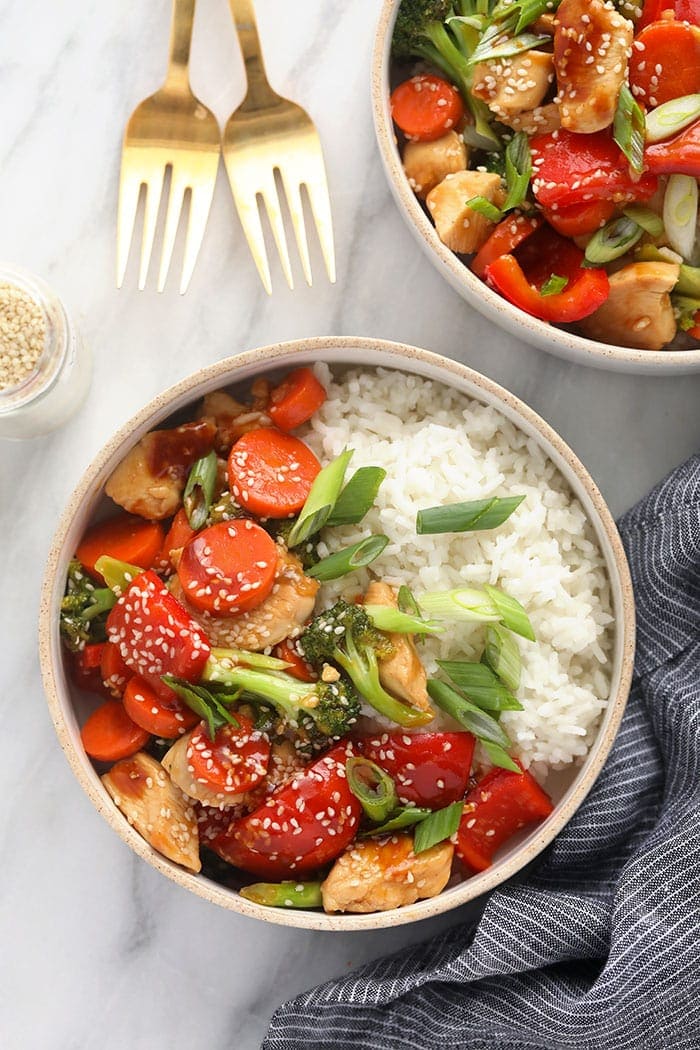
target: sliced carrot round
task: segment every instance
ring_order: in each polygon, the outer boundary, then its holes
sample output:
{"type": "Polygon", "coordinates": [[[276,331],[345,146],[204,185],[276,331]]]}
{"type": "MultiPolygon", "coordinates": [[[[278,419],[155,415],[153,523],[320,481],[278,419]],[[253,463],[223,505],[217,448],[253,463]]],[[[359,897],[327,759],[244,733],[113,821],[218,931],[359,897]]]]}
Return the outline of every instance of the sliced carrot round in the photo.
{"type": "Polygon", "coordinates": [[[305,367],[296,370],[289,374],[284,381],[271,391],[267,413],[276,427],[284,431],[293,430],[309,420],[326,400],[326,391],[310,368],[305,367]]]}
{"type": "Polygon", "coordinates": [[[135,515],[122,514],[113,518],[100,522],[89,529],[77,547],[76,556],[81,563],[95,579],[102,580],[101,575],[95,570],[95,562],[104,555],[148,569],[157,557],[163,543],[164,533],[161,523],[147,521],[135,515]]]}
{"type": "Polygon", "coordinates": [[[199,609],[216,614],[232,615],[250,610],[261,604],[270,592],[274,583],[278,558],[276,544],[267,532],[249,519],[238,519],[231,521],[218,523],[195,535],[184,547],[177,569],[177,574],[189,603],[199,609]]]}
{"type": "Polygon", "coordinates": [[[659,21],[646,26],[636,38],[629,64],[630,85],[635,96],[646,108],[654,108],[676,98],[700,92],[700,28],[683,22],[669,21],[659,21]]]}
{"type": "Polygon", "coordinates": [[[271,428],[261,428],[244,434],[232,447],[228,462],[228,476],[233,495],[246,510],[258,517],[283,518],[292,516],[301,510],[321,466],[313,452],[299,438],[271,428]]]}
{"type": "Polygon", "coordinates": [[[142,678],[134,675],[127,684],[123,696],[124,710],[133,722],[149,733],[167,739],[172,739],[181,735],[197,723],[199,717],[181,702],[171,690],[171,698],[166,698],[160,695],[142,678]]]}
{"type": "Polygon", "coordinates": [[[390,102],[392,117],[394,121],[407,137],[415,140],[430,141],[440,137],[459,124],[464,115],[464,107],[460,94],[452,84],[440,77],[429,74],[421,74],[412,77],[398,86],[391,95],[390,102]]]}
{"type": "Polygon", "coordinates": [[[114,761],[131,756],[144,747],[150,738],[150,734],[134,722],[127,713],[121,703],[114,700],[108,700],[93,712],[82,727],[81,738],[85,750],[90,757],[100,761],[114,761]]]}
{"type": "Polygon", "coordinates": [[[187,751],[187,761],[192,776],[200,782],[204,781],[212,790],[235,794],[244,793],[256,787],[266,777],[270,756],[270,742],[261,731],[255,729],[252,721],[239,713],[235,714],[240,726],[226,725],[218,730],[212,742],[203,724],[192,734],[187,751]]]}

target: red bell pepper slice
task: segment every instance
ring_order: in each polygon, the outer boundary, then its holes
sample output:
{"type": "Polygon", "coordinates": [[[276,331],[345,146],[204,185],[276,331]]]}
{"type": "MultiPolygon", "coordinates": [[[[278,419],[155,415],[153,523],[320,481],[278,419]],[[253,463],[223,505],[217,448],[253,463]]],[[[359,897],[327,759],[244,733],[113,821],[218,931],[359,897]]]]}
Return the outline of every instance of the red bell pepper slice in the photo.
{"type": "Polygon", "coordinates": [[[476,872],[484,870],[490,866],[497,850],[513,835],[527,825],[541,821],[551,813],[554,807],[549,797],[526,770],[520,773],[498,768],[490,771],[466,797],[463,814],[457,834],[456,852],[462,861],[476,872]]]}
{"type": "Polygon", "coordinates": [[[123,659],[118,647],[110,642],[103,644],[100,665],[100,672],[103,683],[113,696],[121,697],[132,674],[130,669],[123,659]]]}
{"type": "Polygon", "coordinates": [[[700,179],[700,120],[687,128],[674,138],[648,146],[644,154],[645,163],[649,170],[657,174],[686,174],[700,179]]]}
{"type": "Polygon", "coordinates": [[[617,208],[613,201],[597,200],[578,204],[556,209],[543,208],[543,213],[546,220],[558,233],[565,237],[573,238],[590,235],[606,224],[617,208]]]}
{"type": "Polygon", "coordinates": [[[433,732],[412,734],[396,732],[357,739],[357,745],[359,750],[392,776],[401,802],[436,809],[442,808],[464,797],[469,779],[474,748],[474,737],[469,732],[433,732]]]}
{"type": "Polygon", "coordinates": [[[555,323],[571,323],[592,314],[609,296],[609,281],[605,270],[596,268],[586,269],[582,267],[584,253],[572,242],[559,236],[547,227],[526,241],[516,256],[507,254],[496,260],[486,268],[486,281],[509,301],[531,315],[555,323]],[[542,296],[540,289],[551,275],[566,277],[569,282],[561,292],[542,296]]]}
{"type": "Polygon", "coordinates": [[[561,129],[552,133],[534,136],[530,141],[533,166],[532,186],[535,197],[542,206],[549,207],[555,204],[564,207],[598,199],[618,201],[640,201],[650,198],[658,187],[655,175],[645,174],[635,183],[630,176],[628,161],[607,130],[591,134],[578,134],[561,129]]]}
{"type": "Polygon", "coordinates": [[[643,10],[640,18],[637,23],[637,31],[656,21],[661,20],[664,11],[672,11],[675,19],[679,21],[686,21],[692,24],[700,25],[700,0],[644,0],[643,10]]]}
{"type": "Polygon", "coordinates": [[[316,870],[336,858],[355,837],[362,809],[360,803],[350,790],[345,774],[345,760],[353,754],[352,748],[346,741],[337,745],[279,789],[254,811],[243,817],[233,819],[225,830],[210,841],[211,848],[229,863],[262,878],[280,879],[302,875],[316,870]]]}
{"type": "Polygon", "coordinates": [[[487,266],[497,258],[512,251],[525,240],[542,225],[542,219],[538,217],[531,218],[521,215],[510,215],[498,224],[485,243],[471,262],[471,269],[479,278],[484,276],[487,266]]]}
{"type": "Polygon", "coordinates": [[[137,576],[109,613],[107,620],[107,632],[109,641],[117,645],[122,658],[130,669],[146,680],[160,695],[172,696],[172,691],[160,681],[163,674],[170,674],[188,681],[198,681],[211,651],[209,643],[200,625],[191,618],[183,606],[168,590],[154,571],[148,570],[137,576]]]}

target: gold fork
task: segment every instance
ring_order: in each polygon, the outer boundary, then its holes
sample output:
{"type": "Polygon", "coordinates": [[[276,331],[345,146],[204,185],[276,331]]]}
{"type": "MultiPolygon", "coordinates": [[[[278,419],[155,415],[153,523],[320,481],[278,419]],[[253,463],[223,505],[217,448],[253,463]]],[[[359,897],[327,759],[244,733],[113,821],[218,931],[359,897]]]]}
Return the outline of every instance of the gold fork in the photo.
{"type": "Polygon", "coordinates": [[[162,88],[139,104],[128,122],[123,143],[118,215],[117,264],[117,286],[121,287],[124,279],[141,188],[146,187],[145,210],[138,284],[140,291],[145,287],[152,252],[166,169],[171,168],[171,178],[157,286],[160,293],[165,286],[186,192],[190,190],[190,203],[180,288],[181,295],[187,289],[201,245],[213,196],[220,154],[220,129],[215,117],[195,96],[190,87],[188,66],[196,0],[174,0],[168,71],[162,88]]]}
{"type": "Polygon", "coordinates": [[[230,8],[237,28],[245,62],[248,88],[244,101],[229,119],[223,135],[224,160],[237,210],[256,265],[266,291],[271,294],[271,278],[258,204],[258,196],[264,204],[289,288],[294,288],[290,261],[275,174],[279,172],[294,230],[305,278],[310,286],[312,278],[301,193],[302,185],[306,188],[330,282],[335,282],[335,260],[331,210],[324,162],[319,136],[308,114],[299,106],[275,93],[267,80],[261,52],[252,0],[230,0],[230,8]]]}

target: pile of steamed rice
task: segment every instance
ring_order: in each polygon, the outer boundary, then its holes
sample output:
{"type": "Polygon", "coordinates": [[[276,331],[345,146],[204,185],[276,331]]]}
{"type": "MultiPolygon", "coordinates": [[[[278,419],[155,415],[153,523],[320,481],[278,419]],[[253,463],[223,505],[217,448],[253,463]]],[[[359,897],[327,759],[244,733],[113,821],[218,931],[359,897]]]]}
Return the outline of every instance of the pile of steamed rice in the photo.
{"type": "MultiPolygon", "coordinates": [[[[592,742],[610,690],[611,602],[603,558],[583,509],[542,449],[496,410],[430,380],[380,369],[349,372],[336,380],[324,364],[315,368],[328,393],[328,399],[301,436],[325,463],[349,447],[355,451],[347,474],[361,466],[379,465],[388,471],[373,508],[359,525],[324,530],[321,553],[329,553],[373,534],[385,534],[391,542],[371,567],[322,586],[323,604],[330,605],[338,596],[356,597],[375,576],[397,587],[405,583],[420,600],[420,593],[488,583],[501,588],[522,602],[534,627],[536,644],[518,638],[522,659],[522,679],[517,694],[524,710],[504,713],[501,721],[514,745],[513,753],[541,779],[550,770],[584,758],[592,742]],[[422,507],[505,495],[525,495],[524,501],[506,523],[493,531],[418,536],[415,530],[416,511],[422,507]]],[[[485,629],[475,624],[449,621],[441,635],[428,637],[418,650],[429,674],[437,672],[437,658],[480,659],[485,629]]]]}

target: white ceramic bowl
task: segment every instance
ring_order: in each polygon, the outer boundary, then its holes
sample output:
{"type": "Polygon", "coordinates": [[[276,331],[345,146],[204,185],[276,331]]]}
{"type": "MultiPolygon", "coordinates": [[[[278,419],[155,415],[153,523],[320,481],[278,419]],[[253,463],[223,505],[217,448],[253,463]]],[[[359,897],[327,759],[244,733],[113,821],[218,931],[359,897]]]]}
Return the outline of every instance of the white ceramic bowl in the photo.
{"type": "Polygon", "coordinates": [[[634,616],[632,590],[626,559],[615,524],[596,486],[581,463],[556,433],[526,405],[485,377],[457,363],[411,346],[348,337],[308,339],[254,350],[203,369],[153,399],[109,441],[88,468],[65,509],[48,555],[40,612],[40,657],[44,686],[57,735],[75,775],[94,805],[120,837],[139,855],[178,884],[215,903],[250,916],[290,926],[331,930],[355,930],[397,925],[432,916],[470,901],[508,879],[540,853],[567,823],[595,781],[612,744],[622,716],[630,685],[634,646],[634,616]],[[79,740],[81,699],[67,676],[59,634],[59,611],[68,563],[83,533],[102,501],[105,481],[130,448],[143,434],[214,389],[321,360],[332,366],[381,366],[428,377],[496,408],[543,448],[565,477],[588,516],[602,550],[609,575],[614,611],[614,649],[610,698],[595,741],[583,765],[558,778],[556,809],[544,823],[506,850],[489,870],[443,892],[440,896],[395,911],[364,915],[326,915],[322,913],[268,909],[248,902],[236,892],[200,875],[191,874],[154,851],[127,822],[111,801],[79,740]]]}
{"type": "Polygon", "coordinates": [[[381,155],[391,189],[406,222],[438,270],[468,303],[485,316],[514,335],[543,350],[577,363],[617,371],[660,375],[700,372],[700,349],[667,351],[646,351],[605,344],[559,329],[526,314],[508,302],[478,279],[441,240],[406,179],[397,145],[389,104],[392,71],[391,40],[400,0],[383,0],[377,31],[372,64],[372,101],[375,129],[381,155]]]}

